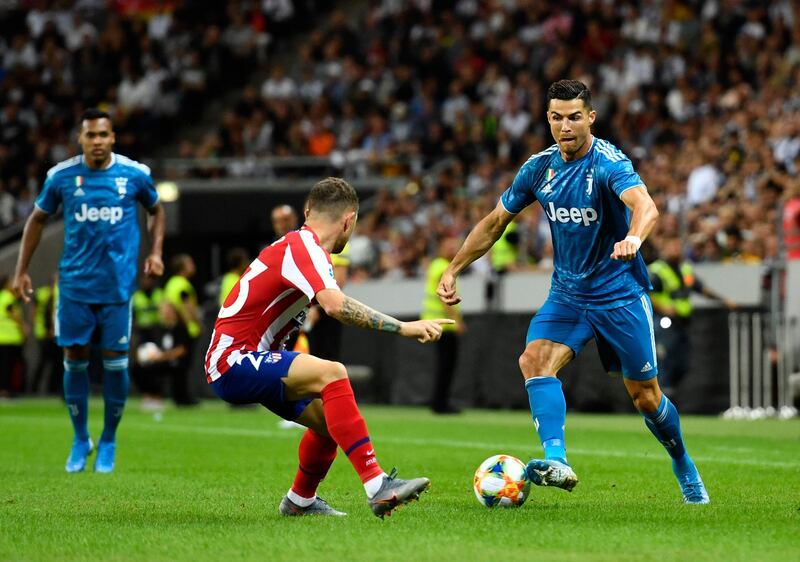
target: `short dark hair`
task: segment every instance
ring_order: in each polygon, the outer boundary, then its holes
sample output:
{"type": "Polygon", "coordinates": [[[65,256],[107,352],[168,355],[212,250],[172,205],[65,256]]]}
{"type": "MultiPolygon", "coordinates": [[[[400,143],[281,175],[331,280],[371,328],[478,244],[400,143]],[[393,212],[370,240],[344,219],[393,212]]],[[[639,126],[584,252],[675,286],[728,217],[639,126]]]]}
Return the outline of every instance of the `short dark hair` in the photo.
{"type": "Polygon", "coordinates": [[[170,268],[173,274],[177,274],[181,273],[188,262],[192,259],[190,255],[185,253],[180,253],[175,255],[174,255],[170,261],[170,268]]]}
{"type": "Polygon", "coordinates": [[[101,110],[97,108],[88,108],[82,113],[80,120],[81,123],[86,120],[94,120],[98,119],[105,118],[111,121],[111,116],[105,111],[101,110]]]}
{"type": "Polygon", "coordinates": [[[306,207],[308,211],[319,212],[324,213],[330,217],[335,219],[340,217],[346,212],[353,210],[358,211],[359,207],[358,197],[354,189],[348,182],[341,178],[329,177],[320,181],[313,186],[306,201],[306,207]]]}
{"type": "Polygon", "coordinates": [[[229,270],[247,266],[250,260],[250,256],[246,249],[239,247],[234,247],[229,250],[226,255],[226,263],[229,270]]]}
{"type": "Polygon", "coordinates": [[[588,87],[583,82],[576,80],[564,79],[555,82],[550,85],[547,92],[547,108],[549,109],[550,103],[552,99],[565,100],[582,99],[587,110],[592,110],[591,92],[588,87]]]}

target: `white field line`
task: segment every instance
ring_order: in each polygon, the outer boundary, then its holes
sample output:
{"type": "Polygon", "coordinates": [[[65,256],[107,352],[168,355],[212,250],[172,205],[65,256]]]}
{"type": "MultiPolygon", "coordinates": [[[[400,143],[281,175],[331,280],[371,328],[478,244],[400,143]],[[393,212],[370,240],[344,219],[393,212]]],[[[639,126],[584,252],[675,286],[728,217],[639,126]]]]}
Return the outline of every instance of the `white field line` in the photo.
{"type": "MultiPolygon", "coordinates": [[[[194,426],[172,425],[157,422],[149,423],[133,422],[123,423],[123,432],[125,427],[148,431],[212,435],[219,436],[294,439],[299,438],[299,433],[292,429],[281,429],[277,430],[228,427],[194,426]]],[[[531,450],[532,442],[523,443],[467,441],[448,439],[397,437],[378,433],[373,435],[376,443],[390,443],[402,445],[436,446],[436,447],[493,451],[531,450]]],[[[760,467],[800,469],[800,463],[792,462],[736,457],[693,455],[693,460],[704,463],[717,463],[760,467]]],[[[574,448],[570,447],[569,453],[594,457],[633,458],[663,462],[667,459],[661,454],[633,453],[609,450],[574,448]]],[[[10,416],[2,415],[0,422],[37,422],[55,425],[66,425],[67,421],[43,416],[10,416]]],[[[724,449],[717,444],[716,449],[724,449]]]]}

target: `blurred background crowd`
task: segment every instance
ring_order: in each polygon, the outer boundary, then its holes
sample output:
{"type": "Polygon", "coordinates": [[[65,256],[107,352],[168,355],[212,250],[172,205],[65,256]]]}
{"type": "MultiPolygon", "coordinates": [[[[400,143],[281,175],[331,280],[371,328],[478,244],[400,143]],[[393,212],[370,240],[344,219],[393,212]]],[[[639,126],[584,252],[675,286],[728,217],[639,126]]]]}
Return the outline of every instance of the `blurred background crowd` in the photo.
{"type": "MultiPolygon", "coordinates": [[[[28,215],[47,168],[75,152],[75,117],[86,106],[97,105],[114,115],[118,151],[145,160],[161,155],[189,158],[314,156],[336,162],[362,160],[381,176],[410,178],[403,189],[381,191],[366,207],[353,248],[354,278],[418,276],[444,235],[462,236],[493,205],[526,158],[553,143],[543,114],[547,84],[568,75],[591,86],[598,115],[594,133],[615,143],[632,158],[664,215],[655,239],[682,235],[688,257],[695,262],[728,260],[757,263],[777,255],[779,201],[796,194],[800,167],[800,17],[791,1],[697,0],[580,1],[488,0],[378,0],[351,2],[353,11],[330,11],[325,2],[280,0],[228,2],[77,1],[25,1],[3,15],[0,45],[0,227],[21,222],[28,215]],[[224,108],[194,136],[181,134],[212,102],[226,95],[224,108]]],[[[552,252],[547,225],[538,208],[523,213],[486,269],[549,268],[552,252]]],[[[230,168],[197,166],[190,174],[219,176],[232,173],[230,168]]]]}
{"type": "MultiPolygon", "coordinates": [[[[597,113],[596,134],[615,143],[632,158],[664,215],[654,240],[682,235],[691,261],[739,261],[757,263],[777,255],[780,200],[797,194],[800,143],[800,95],[800,22],[792,2],[697,1],[571,2],[374,1],[358,23],[352,25],[337,12],[300,47],[290,72],[275,64],[262,86],[245,88],[237,106],[224,115],[217,137],[220,156],[306,155],[367,158],[383,163],[384,174],[408,173],[412,178],[405,190],[381,193],[358,231],[372,242],[364,256],[355,251],[352,262],[367,276],[416,276],[444,233],[462,236],[495,203],[523,161],[553,143],[543,114],[547,84],[565,75],[580,79],[592,87],[597,113]]],[[[494,269],[549,267],[551,252],[547,222],[538,208],[532,208],[519,219],[512,241],[515,253],[494,258],[494,269]]]]}
{"type": "Polygon", "coordinates": [[[116,131],[116,151],[140,160],[151,159],[176,139],[180,124],[196,119],[210,101],[245,84],[253,69],[266,63],[272,41],[303,28],[310,23],[309,14],[322,9],[323,1],[285,2],[267,0],[257,3],[163,0],[25,0],[0,3],[0,228],[26,220],[49,166],[78,153],[76,120],[87,107],[98,107],[112,114],[116,131]]]}

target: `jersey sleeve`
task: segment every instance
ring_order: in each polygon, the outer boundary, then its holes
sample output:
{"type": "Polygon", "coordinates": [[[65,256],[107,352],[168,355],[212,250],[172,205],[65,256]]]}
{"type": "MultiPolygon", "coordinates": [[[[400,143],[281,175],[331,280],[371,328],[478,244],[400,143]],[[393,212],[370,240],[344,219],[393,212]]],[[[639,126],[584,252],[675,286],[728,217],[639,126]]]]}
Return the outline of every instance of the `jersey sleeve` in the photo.
{"type": "Polygon", "coordinates": [[[534,173],[534,167],[530,164],[526,164],[521,167],[511,185],[502,195],[500,201],[506,211],[513,214],[517,214],[536,200],[535,193],[533,189],[534,173]]]}
{"type": "Polygon", "coordinates": [[[621,197],[622,193],[628,189],[644,184],[641,178],[634,169],[632,163],[627,157],[612,164],[608,171],[608,185],[618,197],[621,197]]]}
{"type": "Polygon", "coordinates": [[[288,243],[282,266],[282,275],[286,282],[304,293],[309,299],[313,299],[318,292],[324,289],[340,289],[333,274],[333,267],[327,254],[316,242],[309,231],[299,231],[288,237],[288,243]]]}
{"type": "Polygon", "coordinates": [[[45,181],[42,189],[34,204],[41,210],[46,213],[51,214],[55,213],[62,201],[61,193],[54,175],[49,175],[45,181]]]}
{"type": "Polygon", "coordinates": [[[137,174],[137,181],[138,187],[137,198],[145,208],[150,209],[158,203],[159,197],[148,169],[148,173],[142,172],[137,174]]]}

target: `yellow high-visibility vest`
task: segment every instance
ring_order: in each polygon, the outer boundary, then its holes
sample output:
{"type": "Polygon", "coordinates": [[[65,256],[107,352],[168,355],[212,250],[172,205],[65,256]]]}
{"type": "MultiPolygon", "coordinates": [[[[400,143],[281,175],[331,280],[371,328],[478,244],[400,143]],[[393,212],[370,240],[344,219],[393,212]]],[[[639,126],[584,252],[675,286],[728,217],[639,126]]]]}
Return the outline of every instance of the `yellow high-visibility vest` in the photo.
{"type": "Polygon", "coordinates": [[[681,278],[677,275],[673,268],[664,260],[657,260],[648,267],[651,274],[656,276],[661,280],[662,288],[661,292],[653,292],[649,295],[654,304],[669,307],[673,307],[679,317],[687,318],[692,315],[693,307],[690,300],[691,290],[695,282],[693,270],[690,264],[684,263],[680,264],[681,278]]]}
{"type": "Polygon", "coordinates": [[[25,338],[21,324],[12,316],[12,311],[16,312],[21,318],[21,304],[10,289],[2,289],[0,292],[0,345],[23,345],[25,338]]]}
{"type": "MultiPolygon", "coordinates": [[[[437,294],[437,288],[443,274],[450,262],[446,259],[442,257],[438,257],[431,262],[428,268],[426,279],[425,297],[421,315],[421,319],[427,319],[448,318],[447,312],[448,306],[441,301],[437,294]]],[[[456,326],[452,324],[442,325],[443,331],[456,331],[456,326]]],[[[460,305],[455,305],[457,311],[460,311],[460,305]]]]}
{"type": "Polygon", "coordinates": [[[133,303],[132,303],[136,325],[142,329],[148,329],[160,324],[159,312],[159,307],[164,297],[162,289],[156,287],[149,296],[142,290],[137,290],[133,295],[133,303]]]}
{"type": "Polygon", "coordinates": [[[233,288],[238,281],[240,277],[239,273],[233,272],[228,272],[223,276],[220,284],[219,301],[219,305],[223,307],[225,300],[230,293],[233,288]]]}
{"type": "Polygon", "coordinates": [[[53,320],[52,316],[55,312],[55,308],[54,304],[49,304],[55,302],[53,287],[46,285],[36,289],[35,294],[36,309],[34,319],[34,335],[37,340],[42,340],[47,337],[48,317],[48,311],[51,316],[50,321],[51,325],[53,320]]]}
{"type": "Polygon", "coordinates": [[[510,222],[501,236],[492,247],[490,257],[492,268],[496,271],[504,271],[511,265],[517,262],[518,256],[518,250],[517,245],[511,244],[507,238],[509,234],[514,233],[518,230],[517,222],[510,222]]]}
{"type": "MultiPolygon", "coordinates": [[[[165,286],[164,291],[165,298],[176,307],[183,318],[185,318],[185,305],[181,296],[183,293],[189,295],[189,299],[196,307],[197,303],[196,291],[188,279],[179,275],[174,275],[168,281],[165,286]]],[[[191,338],[197,338],[201,332],[201,328],[198,322],[194,319],[187,319],[187,330],[191,338]]]]}
{"type": "Polygon", "coordinates": [[[350,265],[350,247],[348,242],[343,249],[339,254],[331,254],[332,265],[335,267],[345,267],[350,265]]]}

